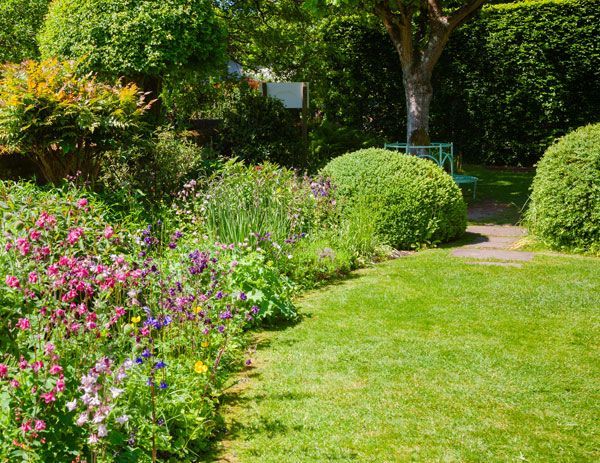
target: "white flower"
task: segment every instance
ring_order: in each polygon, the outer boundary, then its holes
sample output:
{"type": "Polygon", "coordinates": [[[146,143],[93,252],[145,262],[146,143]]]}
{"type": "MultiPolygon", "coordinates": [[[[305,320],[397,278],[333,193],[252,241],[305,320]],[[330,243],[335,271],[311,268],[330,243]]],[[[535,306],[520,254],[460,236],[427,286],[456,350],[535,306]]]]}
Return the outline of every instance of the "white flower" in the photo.
{"type": "Polygon", "coordinates": [[[105,437],[108,435],[108,431],[105,425],[102,424],[98,426],[98,437],[105,437]]]}
{"type": "Polygon", "coordinates": [[[88,422],[89,418],[87,413],[84,413],[80,414],[76,422],[77,426],[81,426],[87,422],[88,422]]]}
{"type": "Polygon", "coordinates": [[[119,416],[121,417],[116,418],[116,422],[120,424],[122,424],[126,423],[129,419],[130,418],[126,415],[119,416]]]}
{"type": "Polygon", "coordinates": [[[115,387],[111,387],[110,390],[112,398],[114,399],[118,397],[122,394],[124,390],[115,387]]]}
{"type": "Polygon", "coordinates": [[[66,403],[66,407],[68,411],[73,411],[77,406],[77,400],[75,399],[71,401],[66,403]]]}
{"type": "Polygon", "coordinates": [[[94,444],[98,443],[98,436],[95,434],[91,434],[88,439],[88,443],[93,445],[94,444]]]}

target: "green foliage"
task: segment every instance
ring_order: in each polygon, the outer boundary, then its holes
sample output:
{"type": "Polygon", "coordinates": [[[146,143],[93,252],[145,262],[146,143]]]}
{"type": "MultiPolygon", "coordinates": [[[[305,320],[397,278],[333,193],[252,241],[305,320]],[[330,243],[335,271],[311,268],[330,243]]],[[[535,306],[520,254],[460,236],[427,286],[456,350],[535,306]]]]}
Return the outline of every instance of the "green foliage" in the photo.
{"type": "Polygon", "coordinates": [[[452,139],[470,159],[492,164],[533,165],[554,139],[584,124],[599,121],[600,53],[596,41],[600,33],[600,10],[596,0],[549,0],[490,6],[482,11],[481,17],[458,30],[451,38],[434,77],[434,103],[432,125],[439,139],[452,139]]]}
{"type": "Polygon", "coordinates": [[[466,206],[459,188],[449,176],[433,163],[419,158],[381,149],[366,149],[343,155],[331,161],[322,171],[322,175],[329,177],[336,188],[336,192],[349,210],[358,202],[366,201],[370,205],[377,232],[384,242],[399,249],[413,248],[426,244],[434,244],[447,241],[461,235],[466,227],[466,206]]]}
{"type": "Polygon", "coordinates": [[[301,139],[301,131],[298,120],[289,110],[284,107],[280,100],[263,96],[245,83],[223,86],[223,105],[217,109],[216,115],[222,119],[222,126],[217,144],[222,153],[252,163],[259,163],[265,161],[274,162],[286,166],[304,167],[306,163],[305,149],[301,139]]]}
{"type": "MultiPolygon", "coordinates": [[[[485,7],[480,15],[454,32],[433,73],[433,96],[430,125],[432,139],[453,141],[457,149],[471,162],[504,165],[532,165],[555,138],[581,125],[597,121],[600,90],[600,53],[596,44],[600,31],[600,11],[595,0],[549,0],[522,2],[485,7]]],[[[311,81],[311,99],[330,121],[384,137],[389,141],[404,140],[406,120],[402,73],[397,54],[386,32],[379,23],[358,15],[344,16],[323,18],[307,47],[311,57],[296,77],[311,81]]]]}
{"type": "Polygon", "coordinates": [[[363,148],[368,148],[383,145],[383,141],[372,135],[353,128],[347,127],[325,120],[323,120],[320,124],[311,130],[309,150],[310,150],[311,167],[315,168],[319,168],[333,158],[348,152],[357,150],[363,148]]]}
{"type": "Polygon", "coordinates": [[[26,155],[36,162],[47,181],[58,182],[68,175],[75,175],[79,172],[93,180],[97,175],[104,150],[114,149],[137,134],[141,127],[141,117],[146,109],[144,97],[135,84],[123,85],[119,82],[113,86],[98,83],[93,75],[81,76],[73,63],[50,59],[40,63],[29,61],[19,65],[7,65],[2,68],[3,77],[0,81],[0,152],[17,152],[26,155]]]}
{"type": "Polygon", "coordinates": [[[103,185],[106,189],[115,190],[125,189],[130,191],[141,190],[149,200],[155,201],[174,197],[181,189],[186,181],[197,177],[204,172],[207,148],[201,148],[181,135],[169,130],[159,130],[153,137],[146,140],[141,140],[134,145],[109,153],[103,167],[101,179],[103,185]]]}
{"type": "Polygon", "coordinates": [[[3,0],[0,3],[0,63],[11,62],[20,62],[25,59],[37,57],[39,53],[36,38],[38,32],[43,22],[44,17],[47,12],[50,0],[3,0]]]}
{"type": "Polygon", "coordinates": [[[214,13],[211,2],[206,0],[55,0],[51,5],[40,39],[40,46],[43,56],[82,60],[82,68],[113,77],[125,76],[134,80],[146,77],[161,78],[166,74],[188,70],[208,72],[223,62],[224,56],[225,32],[223,26],[214,13]]]}
{"type": "Polygon", "coordinates": [[[583,127],[565,136],[548,149],[539,163],[532,187],[531,203],[527,215],[531,231],[534,235],[552,248],[600,254],[600,123],[583,127]]]}

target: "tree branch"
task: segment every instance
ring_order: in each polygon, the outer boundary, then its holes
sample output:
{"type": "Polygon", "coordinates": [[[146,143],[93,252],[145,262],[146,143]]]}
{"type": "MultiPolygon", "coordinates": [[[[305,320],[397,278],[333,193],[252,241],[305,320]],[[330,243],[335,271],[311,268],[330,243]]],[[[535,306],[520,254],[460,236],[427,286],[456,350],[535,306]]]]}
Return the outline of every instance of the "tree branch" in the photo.
{"type": "Polygon", "coordinates": [[[399,8],[397,13],[392,12],[390,5],[388,0],[384,0],[376,4],[374,8],[374,12],[382,21],[399,55],[403,68],[410,67],[414,61],[414,54],[411,22],[412,18],[412,11],[403,6],[399,8]]]}
{"type": "Polygon", "coordinates": [[[460,8],[448,16],[448,22],[451,30],[453,30],[469,19],[474,15],[475,15],[485,2],[487,0],[469,0],[469,2],[464,5],[460,8]]]}

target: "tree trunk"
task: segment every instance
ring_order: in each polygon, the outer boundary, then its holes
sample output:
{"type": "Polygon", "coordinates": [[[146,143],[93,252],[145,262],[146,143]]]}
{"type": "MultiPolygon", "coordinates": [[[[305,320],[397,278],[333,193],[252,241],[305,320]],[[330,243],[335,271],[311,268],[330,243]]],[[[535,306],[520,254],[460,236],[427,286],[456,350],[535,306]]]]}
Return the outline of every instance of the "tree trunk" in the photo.
{"type": "Polygon", "coordinates": [[[429,145],[430,141],[429,130],[429,119],[430,105],[433,93],[433,89],[431,83],[431,75],[425,70],[420,67],[409,71],[404,71],[403,80],[404,84],[407,109],[407,144],[420,146],[429,145]]]}

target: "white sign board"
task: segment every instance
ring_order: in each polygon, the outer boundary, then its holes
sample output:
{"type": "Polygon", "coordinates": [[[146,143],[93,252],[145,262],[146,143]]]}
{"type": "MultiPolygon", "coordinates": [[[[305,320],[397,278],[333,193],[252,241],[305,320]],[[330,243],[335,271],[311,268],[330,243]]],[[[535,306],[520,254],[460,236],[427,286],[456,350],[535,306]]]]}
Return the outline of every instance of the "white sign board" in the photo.
{"type": "Polygon", "coordinates": [[[303,109],[303,88],[306,87],[306,97],[307,99],[306,104],[308,108],[308,83],[300,82],[288,82],[284,83],[266,83],[266,94],[271,97],[276,98],[282,101],[285,108],[298,109],[303,109]]]}

